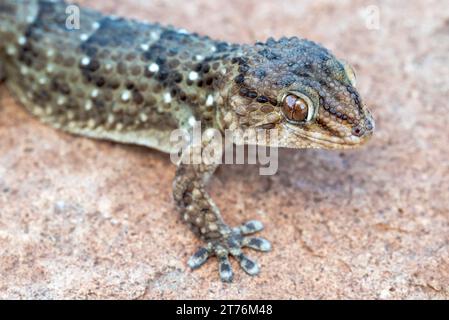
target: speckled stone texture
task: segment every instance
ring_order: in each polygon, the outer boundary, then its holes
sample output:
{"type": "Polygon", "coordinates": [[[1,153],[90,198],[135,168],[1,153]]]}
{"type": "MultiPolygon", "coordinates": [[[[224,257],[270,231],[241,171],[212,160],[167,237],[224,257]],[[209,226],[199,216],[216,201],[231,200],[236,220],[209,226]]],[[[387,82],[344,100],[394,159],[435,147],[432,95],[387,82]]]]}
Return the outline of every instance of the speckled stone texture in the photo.
{"type": "Polygon", "coordinates": [[[377,130],[371,142],[361,149],[347,152],[281,150],[278,175],[259,177],[257,166],[222,166],[213,179],[210,189],[226,220],[233,225],[255,218],[265,222],[264,236],[272,241],[274,249],[270,254],[251,253],[262,265],[260,277],[250,278],[233,262],[236,273],[233,284],[220,283],[215,261],[209,261],[203,268],[192,272],[185,265],[189,255],[201,244],[181,221],[170,195],[174,169],[167,155],[151,150],[76,137],[53,130],[29,116],[1,85],[0,115],[0,298],[66,299],[73,298],[176,299],[225,299],[240,298],[263,299],[408,298],[449,299],[449,116],[447,112],[449,93],[449,3],[445,1],[260,1],[180,1],[109,1],[81,1],[106,12],[171,24],[232,42],[252,42],[272,36],[302,36],[318,41],[354,65],[358,75],[359,90],[376,117],[377,130]],[[379,29],[375,22],[376,7],[379,11],[379,29]]]}

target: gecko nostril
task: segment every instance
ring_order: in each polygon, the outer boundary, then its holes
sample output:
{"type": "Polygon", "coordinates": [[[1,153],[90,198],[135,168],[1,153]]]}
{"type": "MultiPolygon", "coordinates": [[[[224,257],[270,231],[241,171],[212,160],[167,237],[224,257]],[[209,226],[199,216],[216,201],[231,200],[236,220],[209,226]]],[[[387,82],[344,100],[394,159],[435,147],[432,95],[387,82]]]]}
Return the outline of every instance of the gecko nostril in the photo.
{"type": "Polygon", "coordinates": [[[358,137],[364,136],[363,135],[365,132],[365,130],[359,126],[352,128],[352,134],[358,137]]]}

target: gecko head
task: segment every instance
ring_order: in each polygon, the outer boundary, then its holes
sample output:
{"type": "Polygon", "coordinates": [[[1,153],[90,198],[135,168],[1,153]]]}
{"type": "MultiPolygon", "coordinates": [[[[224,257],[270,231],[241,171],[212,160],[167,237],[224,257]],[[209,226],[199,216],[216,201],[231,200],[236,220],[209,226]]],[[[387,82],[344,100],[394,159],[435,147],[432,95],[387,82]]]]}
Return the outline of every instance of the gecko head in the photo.
{"type": "Polygon", "coordinates": [[[245,129],[253,128],[276,129],[278,136],[276,146],[294,148],[324,148],[328,149],[351,148],[364,143],[372,135],[374,128],[374,121],[356,89],[356,80],[353,68],[347,63],[337,59],[326,49],[316,43],[294,37],[289,39],[283,38],[277,41],[270,39],[265,43],[257,43],[253,46],[245,47],[243,55],[232,60],[238,70],[228,97],[233,117],[228,115],[227,120],[232,119],[233,128],[245,129]]]}

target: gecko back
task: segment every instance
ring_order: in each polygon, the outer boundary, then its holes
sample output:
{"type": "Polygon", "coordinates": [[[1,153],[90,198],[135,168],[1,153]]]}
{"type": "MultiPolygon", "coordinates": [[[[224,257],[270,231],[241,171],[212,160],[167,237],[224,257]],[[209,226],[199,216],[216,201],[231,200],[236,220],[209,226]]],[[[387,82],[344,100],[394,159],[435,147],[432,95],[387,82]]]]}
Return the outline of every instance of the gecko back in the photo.
{"type": "Polygon", "coordinates": [[[198,73],[191,71],[211,54],[217,51],[216,43],[210,39],[171,28],[164,28],[158,25],[105,16],[98,12],[83,8],[71,7],[63,1],[40,1],[36,0],[22,1],[0,0],[0,58],[5,71],[8,86],[30,112],[45,122],[71,133],[128,143],[140,144],[170,152],[169,133],[174,129],[185,126],[193,118],[207,122],[213,121],[215,103],[216,93],[213,74],[198,86],[198,73]],[[79,26],[74,28],[70,20],[70,14],[76,14],[79,9],[79,26]]]}

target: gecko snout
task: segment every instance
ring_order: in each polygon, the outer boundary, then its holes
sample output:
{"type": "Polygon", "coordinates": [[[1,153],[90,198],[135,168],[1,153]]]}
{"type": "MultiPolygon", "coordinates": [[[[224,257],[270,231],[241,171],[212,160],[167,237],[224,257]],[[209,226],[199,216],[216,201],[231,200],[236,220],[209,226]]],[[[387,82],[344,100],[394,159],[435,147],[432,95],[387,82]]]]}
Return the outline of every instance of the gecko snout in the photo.
{"type": "Polygon", "coordinates": [[[373,135],[375,127],[375,122],[373,117],[370,112],[366,109],[365,108],[365,113],[364,120],[360,121],[358,125],[353,127],[352,130],[352,135],[357,137],[362,140],[361,141],[365,142],[366,141],[373,135]]]}

